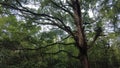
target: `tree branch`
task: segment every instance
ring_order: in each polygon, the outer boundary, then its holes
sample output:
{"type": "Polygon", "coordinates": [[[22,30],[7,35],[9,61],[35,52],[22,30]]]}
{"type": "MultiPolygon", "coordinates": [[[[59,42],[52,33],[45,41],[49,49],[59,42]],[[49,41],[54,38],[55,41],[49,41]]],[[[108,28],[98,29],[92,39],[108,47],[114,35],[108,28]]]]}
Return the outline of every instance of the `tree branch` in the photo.
{"type": "Polygon", "coordinates": [[[31,15],[40,16],[47,17],[57,20],[61,22],[61,20],[59,18],[51,16],[47,14],[41,13],[43,14],[32,12],[34,11],[30,11],[28,8],[21,6],[23,5],[19,6],[23,8],[19,8],[12,4],[12,5],[5,3],[1,3],[0,1],[0,4],[7,7],[7,8],[11,8],[17,10],[27,12],[33,14],[31,15]]]}
{"type": "MultiPolygon", "coordinates": [[[[2,3],[0,2],[1,5],[6,6],[9,8],[10,8],[21,11],[22,12],[27,12],[35,16],[36,18],[36,16],[41,17],[48,17],[49,18],[49,22],[50,21],[54,22],[54,25],[55,25],[64,30],[70,34],[74,37],[74,35],[71,29],[70,29],[66,26],[62,20],[56,17],[51,16],[47,14],[42,14],[36,13],[32,11],[31,11],[27,8],[22,6],[18,0],[16,0],[20,6],[21,7],[23,8],[19,8],[14,5],[11,5],[6,3],[2,3]],[[60,25],[56,23],[52,20],[53,19],[55,19],[57,22],[57,20],[63,25],[60,25]],[[63,28],[63,26],[64,26],[64,27],[63,28]],[[51,19],[50,19],[50,18],[51,18],[51,19]]],[[[58,7],[59,7],[59,6],[58,5],[58,7]]],[[[52,24],[52,25],[53,25],[53,24],[52,24]]]]}
{"type": "Polygon", "coordinates": [[[43,46],[45,47],[33,48],[25,48],[15,49],[18,50],[38,50],[46,48],[54,45],[59,45],[57,44],[62,45],[71,45],[75,43],[63,43],[57,42],[55,43],[50,44],[43,46]]]}
{"type": "Polygon", "coordinates": [[[62,6],[58,5],[58,4],[51,0],[52,3],[59,8],[63,10],[71,15],[71,17],[74,17],[72,12],[71,12],[66,8],[66,9],[62,7],[66,7],[65,6],[61,3],[62,6]]]}
{"type": "Polygon", "coordinates": [[[42,49],[55,45],[74,45],[75,43],[74,42],[70,43],[60,43],[70,37],[70,35],[68,35],[68,36],[64,38],[60,41],[54,43],[48,44],[42,47],[35,48],[31,49],[33,48],[27,48],[15,49],[18,50],[38,50],[42,49]]]}
{"type": "MultiPolygon", "coordinates": [[[[56,26],[61,29],[65,31],[72,36],[75,37],[74,33],[72,31],[69,27],[70,26],[66,26],[63,22],[64,21],[60,20],[62,23],[63,24],[58,24],[57,21],[54,20],[49,18],[45,18],[45,20],[48,20],[50,22],[51,20],[51,23],[43,23],[38,22],[34,21],[37,23],[43,25],[49,25],[56,26]]],[[[42,19],[43,19],[43,18],[42,17],[42,19]]],[[[58,20],[58,22],[59,22],[59,21],[58,20]]]]}
{"type": "MultiPolygon", "coordinates": [[[[96,27],[98,28],[94,31],[96,32],[92,42],[91,42],[89,46],[92,45],[90,46],[94,45],[94,44],[99,37],[100,35],[101,37],[102,29],[101,27],[96,27]]],[[[90,48],[92,47],[87,47],[90,48]]]]}
{"type": "Polygon", "coordinates": [[[70,53],[70,52],[63,50],[59,50],[59,51],[52,53],[42,53],[45,54],[50,54],[55,55],[62,52],[66,53],[67,55],[73,58],[78,59],[79,59],[78,56],[75,56],[70,53]]]}

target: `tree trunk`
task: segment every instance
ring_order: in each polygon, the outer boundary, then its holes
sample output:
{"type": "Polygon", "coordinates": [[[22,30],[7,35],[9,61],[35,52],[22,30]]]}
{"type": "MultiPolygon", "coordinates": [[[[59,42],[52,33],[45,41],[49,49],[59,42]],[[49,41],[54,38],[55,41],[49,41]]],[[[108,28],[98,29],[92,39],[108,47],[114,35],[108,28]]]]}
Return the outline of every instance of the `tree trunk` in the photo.
{"type": "Polygon", "coordinates": [[[83,63],[80,63],[84,66],[81,67],[86,68],[90,68],[87,55],[82,55],[81,58],[82,58],[81,61],[83,63]]]}
{"type": "Polygon", "coordinates": [[[81,0],[71,0],[73,10],[74,14],[73,12],[74,16],[74,23],[76,26],[75,38],[74,38],[76,42],[76,46],[78,47],[79,51],[79,57],[80,61],[82,64],[82,68],[90,68],[88,60],[87,51],[87,43],[85,35],[84,30],[82,19],[81,10],[80,6],[80,2],[79,1],[81,0]]]}
{"type": "Polygon", "coordinates": [[[79,54],[79,59],[81,63],[81,67],[84,68],[90,68],[89,61],[88,60],[87,49],[84,49],[84,47],[81,51],[81,48],[79,54]]]}

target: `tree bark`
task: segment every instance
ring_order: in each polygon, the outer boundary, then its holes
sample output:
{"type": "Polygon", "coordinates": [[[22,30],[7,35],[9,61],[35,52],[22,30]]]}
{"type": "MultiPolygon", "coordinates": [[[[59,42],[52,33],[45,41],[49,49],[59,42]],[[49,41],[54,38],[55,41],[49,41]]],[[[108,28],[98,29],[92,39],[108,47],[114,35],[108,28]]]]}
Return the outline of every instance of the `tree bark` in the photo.
{"type": "Polygon", "coordinates": [[[83,59],[79,60],[83,63],[80,63],[84,66],[81,67],[86,68],[90,68],[87,55],[82,55],[81,58],[83,59]]]}
{"type": "Polygon", "coordinates": [[[80,4],[79,0],[71,0],[73,10],[74,14],[73,12],[74,16],[74,23],[76,26],[75,39],[74,37],[76,44],[77,48],[78,46],[79,52],[79,59],[82,65],[82,68],[90,68],[88,60],[87,51],[88,50],[87,46],[87,42],[84,31],[82,19],[81,11],[80,4]]]}
{"type": "Polygon", "coordinates": [[[79,55],[79,59],[81,63],[81,67],[84,68],[90,68],[89,61],[88,60],[87,49],[83,49],[85,48],[81,49],[80,48],[79,55]]]}

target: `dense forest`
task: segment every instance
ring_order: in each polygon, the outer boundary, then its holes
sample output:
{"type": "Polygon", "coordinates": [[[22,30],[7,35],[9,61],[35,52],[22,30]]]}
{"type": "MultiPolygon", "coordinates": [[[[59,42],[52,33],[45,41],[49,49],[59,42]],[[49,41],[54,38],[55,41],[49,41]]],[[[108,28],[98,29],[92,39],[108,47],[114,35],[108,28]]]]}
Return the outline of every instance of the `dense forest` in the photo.
{"type": "Polygon", "coordinates": [[[120,68],[120,0],[0,0],[0,68],[120,68]]]}

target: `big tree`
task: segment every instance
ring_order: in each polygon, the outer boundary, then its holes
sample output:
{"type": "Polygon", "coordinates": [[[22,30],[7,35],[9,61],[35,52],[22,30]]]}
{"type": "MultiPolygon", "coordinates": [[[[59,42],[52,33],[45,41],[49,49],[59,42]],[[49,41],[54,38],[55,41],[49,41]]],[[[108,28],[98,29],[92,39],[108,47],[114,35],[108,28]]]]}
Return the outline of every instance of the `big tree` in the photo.
{"type": "MultiPolygon", "coordinates": [[[[90,68],[88,58],[88,56],[89,48],[90,50],[95,43],[96,41],[100,36],[100,38],[104,37],[110,33],[116,31],[118,32],[119,30],[118,31],[119,26],[117,25],[119,21],[119,12],[118,8],[120,8],[119,3],[118,5],[119,1],[118,0],[114,1],[109,0],[101,1],[91,0],[93,1],[87,0],[46,0],[6,0],[2,0],[1,2],[0,0],[1,9],[3,14],[7,14],[15,15],[18,20],[22,20],[29,23],[36,24],[43,29],[36,34],[36,35],[40,34],[38,33],[51,32],[52,39],[49,34],[47,38],[43,40],[46,41],[47,41],[47,45],[46,46],[42,45],[45,47],[48,47],[54,45],[69,45],[73,44],[75,48],[76,46],[78,50],[77,56],[74,56],[67,52],[67,53],[73,57],[77,59],[81,62],[83,68],[90,68]],[[66,42],[65,39],[69,39],[67,38],[74,40],[71,42],[66,42]],[[105,26],[108,24],[109,24],[114,27],[105,26]],[[112,28],[115,30],[109,30],[106,28],[112,28]],[[49,39],[51,39],[53,40],[48,42],[49,39]],[[57,34],[53,34],[52,36],[52,33],[56,33],[57,34]],[[53,35],[55,35],[54,39],[53,36],[53,35]]],[[[36,47],[38,48],[23,48],[23,50],[27,49],[28,50],[37,50],[42,48],[40,47],[36,47]]],[[[57,53],[62,51],[65,52],[64,50],[59,50],[57,53]]],[[[8,15],[4,15],[6,16],[8,15]]]]}

